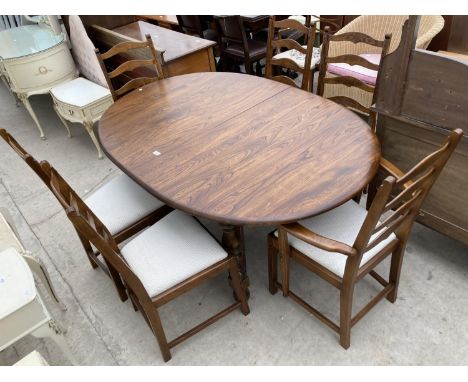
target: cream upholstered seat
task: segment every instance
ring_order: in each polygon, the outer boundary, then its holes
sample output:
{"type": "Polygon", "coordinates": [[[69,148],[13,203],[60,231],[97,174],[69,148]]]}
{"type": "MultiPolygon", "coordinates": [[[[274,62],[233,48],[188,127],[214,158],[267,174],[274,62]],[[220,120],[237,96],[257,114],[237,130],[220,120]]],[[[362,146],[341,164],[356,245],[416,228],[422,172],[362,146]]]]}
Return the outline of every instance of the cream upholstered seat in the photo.
{"type": "Polygon", "coordinates": [[[118,233],[125,228],[137,222],[147,215],[163,206],[165,204],[150,194],[126,175],[121,174],[102,186],[83,200],[109,230],[114,235],[118,233]]]}
{"type": "MultiPolygon", "coordinates": [[[[337,241],[353,246],[355,240],[367,215],[367,211],[352,200],[337,208],[318,216],[297,222],[310,230],[318,234],[337,241]]],[[[339,253],[324,251],[297,238],[292,235],[288,235],[289,244],[294,248],[329,270],[339,277],[343,277],[346,263],[348,256],[339,253]]],[[[362,258],[360,266],[362,266],[366,263],[391,241],[397,237],[392,233],[389,237],[364,254],[362,258]]],[[[279,235],[276,230],[275,236],[279,235]]],[[[373,237],[378,236],[377,232],[373,237]]]]}
{"type": "MultiPolygon", "coordinates": [[[[305,60],[305,54],[302,53],[295,49],[291,49],[286,51],[279,53],[272,58],[273,60],[278,59],[287,58],[293,60],[299,67],[303,69],[305,60]]],[[[320,48],[314,47],[313,50],[311,64],[311,69],[315,68],[319,64],[320,60],[320,48]]],[[[307,48],[307,45],[302,47],[307,48]]]]}
{"type": "Polygon", "coordinates": [[[211,266],[227,257],[227,253],[209,233],[192,217],[180,211],[173,211],[125,245],[121,250],[122,255],[134,273],[138,276],[150,297],[153,297],[211,266]]]}
{"type": "Polygon", "coordinates": [[[227,253],[209,233],[191,216],[179,211],[174,211],[169,214],[132,240],[122,248],[121,253],[134,273],[138,276],[150,297],[153,297],[227,257],[227,253]]]}

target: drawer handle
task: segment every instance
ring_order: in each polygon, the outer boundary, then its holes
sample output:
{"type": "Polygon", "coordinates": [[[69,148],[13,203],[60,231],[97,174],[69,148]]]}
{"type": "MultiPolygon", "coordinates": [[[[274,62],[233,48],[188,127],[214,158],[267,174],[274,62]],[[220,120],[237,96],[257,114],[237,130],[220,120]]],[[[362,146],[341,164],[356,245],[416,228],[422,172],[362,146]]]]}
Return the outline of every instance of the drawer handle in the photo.
{"type": "Polygon", "coordinates": [[[46,74],[51,71],[53,71],[48,69],[44,66],[40,66],[38,69],[39,73],[35,75],[39,75],[46,74]]]}

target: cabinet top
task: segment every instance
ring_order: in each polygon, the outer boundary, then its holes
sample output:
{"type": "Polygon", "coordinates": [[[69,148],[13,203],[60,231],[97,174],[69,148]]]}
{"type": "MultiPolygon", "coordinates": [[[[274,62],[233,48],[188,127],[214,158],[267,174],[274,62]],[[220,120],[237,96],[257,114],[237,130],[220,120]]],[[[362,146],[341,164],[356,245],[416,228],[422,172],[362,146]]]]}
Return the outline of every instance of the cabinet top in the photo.
{"type": "Polygon", "coordinates": [[[64,39],[63,34],[55,35],[49,27],[45,25],[26,25],[1,31],[0,32],[0,58],[7,59],[16,58],[33,54],[46,50],[62,42],[64,39]]]}

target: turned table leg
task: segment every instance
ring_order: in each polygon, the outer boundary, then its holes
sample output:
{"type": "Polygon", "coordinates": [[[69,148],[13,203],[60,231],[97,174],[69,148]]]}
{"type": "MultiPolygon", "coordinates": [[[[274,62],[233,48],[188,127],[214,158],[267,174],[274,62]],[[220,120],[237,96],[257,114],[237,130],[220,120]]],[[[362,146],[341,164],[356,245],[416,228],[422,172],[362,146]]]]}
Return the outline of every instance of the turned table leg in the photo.
{"type": "Polygon", "coordinates": [[[247,297],[249,297],[249,280],[247,274],[245,253],[244,234],[242,226],[229,225],[225,224],[220,224],[223,231],[222,239],[222,243],[224,247],[228,252],[232,256],[236,258],[239,266],[241,280],[242,284],[245,289],[247,297]]]}

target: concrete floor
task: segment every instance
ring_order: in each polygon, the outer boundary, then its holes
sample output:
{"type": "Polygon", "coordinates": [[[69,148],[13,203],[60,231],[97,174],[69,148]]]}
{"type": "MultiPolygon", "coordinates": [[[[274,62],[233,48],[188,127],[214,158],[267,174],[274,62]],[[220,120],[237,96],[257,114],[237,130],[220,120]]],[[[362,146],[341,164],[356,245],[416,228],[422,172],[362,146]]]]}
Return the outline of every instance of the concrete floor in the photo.
{"type": "MultiPolygon", "coordinates": [[[[265,237],[271,228],[246,228],[248,270],[251,281],[250,315],[245,317],[239,312],[235,312],[173,349],[171,365],[468,365],[468,247],[417,224],[408,245],[403,269],[398,302],[392,304],[384,300],[353,328],[351,348],[346,351],[340,347],[337,335],[292,301],[268,292],[265,237]]],[[[57,201],[28,167],[2,140],[0,146],[0,206],[6,207],[13,216],[26,247],[43,260],[68,311],[63,314],[48,300],[51,312],[68,331],[66,340],[81,365],[164,365],[154,337],[140,314],[134,312],[130,302],[121,304],[108,278],[100,270],[92,270],[74,231],[57,201]]],[[[49,96],[34,96],[31,101],[49,139],[40,141],[37,129],[23,107],[17,107],[5,87],[0,84],[0,126],[10,131],[25,148],[37,158],[49,160],[81,195],[85,195],[117,174],[119,170],[107,159],[97,160],[95,149],[82,127],[76,124],[72,126],[73,138],[69,139],[53,110],[49,96]]],[[[221,276],[161,308],[161,316],[169,339],[229,304],[232,296],[225,277],[221,276]]],[[[292,288],[334,319],[338,319],[338,290],[303,269],[293,266],[292,288]]],[[[0,365],[9,365],[37,348],[53,366],[68,363],[53,342],[27,337],[0,353],[0,365]]],[[[356,290],[355,312],[379,289],[375,281],[364,279],[356,290]]],[[[208,222],[208,226],[216,235],[220,234],[216,224],[208,222]]],[[[379,267],[386,274],[388,267],[386,262],[379,267]]]]}

